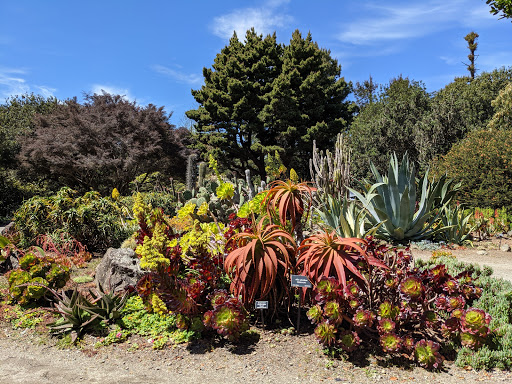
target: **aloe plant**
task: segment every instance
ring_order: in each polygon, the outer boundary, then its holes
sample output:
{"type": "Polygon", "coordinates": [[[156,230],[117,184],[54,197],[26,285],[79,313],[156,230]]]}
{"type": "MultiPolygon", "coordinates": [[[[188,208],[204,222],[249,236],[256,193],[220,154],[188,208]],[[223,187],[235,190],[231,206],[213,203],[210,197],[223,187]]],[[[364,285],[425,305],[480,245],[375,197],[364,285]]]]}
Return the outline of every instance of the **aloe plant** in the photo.
{"type": "Polygon", "coordinates": [[[58,300],[53,311],[61,315],[61,318],[47,326],[53,334],[71,333],[72,340],[73,344],[78,338],[82,336],[85,331],[93,326],[98,322],[100,317],[99,314],[92,314],[85,308],[90,308],[93,304],[86,299],[75,287],[69,297],[64,291],[60,296],[56,291],[50,290],[50,291],[58,300]]]}
{"type": "Polygon", "coordinates": [[[365,238],[368,236],[373,236],[381,224],[372,226],[370,222],[366,218],[366,210],[362,208],[354,201],[349,201],[345,198],[341,199],[328,195],[317,209],[315,210],[324,224],[330,229],[335,231],[338,236],[344,238],[365,238]]]}
{"type": "Polygon", "coordinates": [[[450,243],[454,243],[460,245],[470,242],[471,234],[476,228],[469,225],[469,221],[472,215],[471,213],[464,215],[464,210],[457,206],[453,208],[446,206],[441,217],[441,223],[445,229],[439,232],[435,239],[440,240],[450,243]]]}
{"type": "Polygon", "coordinates": [[[387,240],[403,242],[418,240],[429,238],[442,231],[446,230],[446,226],[442,225],[434,229],[433,226],[443,210],[450,202],[460,185],[455,183],[444,175],[437,181],[429,181],[428,170],[419,182],[421,193],[419,200],[416,186],[415,171],[414,165],[410,163],[407,154],[403,157],[400,166],[395,153],[391,158],[387,177],[382,175],[372,163],[371,170],[377,182],[365,188],[367,192],[363,194],[355,190],[350,189],[368,211],[368,219],[374,225],[382,224],[376,233],[387,240]]]}

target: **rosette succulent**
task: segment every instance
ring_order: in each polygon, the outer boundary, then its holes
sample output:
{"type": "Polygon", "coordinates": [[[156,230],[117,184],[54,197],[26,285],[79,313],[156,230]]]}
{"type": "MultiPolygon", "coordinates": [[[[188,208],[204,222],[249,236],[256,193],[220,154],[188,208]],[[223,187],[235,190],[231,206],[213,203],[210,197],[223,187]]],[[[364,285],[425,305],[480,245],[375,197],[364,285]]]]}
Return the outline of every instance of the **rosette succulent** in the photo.
{"type": "Polygon", "coordinates": [[[458,292],[459,286],[459,285],[456,280],[450,279],[445,282],[443,288],[444,291],[450,293],[448,294],[453,294],[457,292],[458,292]]]}
{"type": "Polygon", "coordinates": [[[467,332],[462,332],[460,335],[460,339],[462,347],[467,347],[474,350],[480,348],[483,343],[483,338],[477,335],[467,332]]]}
{"type": "Polygon", "coordinates": [[[402,344],[402,340],[400,337],[393,333],[387,333],[380,336],[380,343],[382,347],[384,352],[393,353],[398,352],[400,349],[402,344]]]}
{"type": "Polygon", "coordinates": [[[326,346],[334,346],[336,340],[336,336],[337,330],[334,325],[326,322],[322,322],[316,327],[314,332],[316,336],[320,343],[326,346]]]}
{"type": "Polygon", "coordinates": [[[322,320],[323,316],[323,312],[321,306],[317,304],[313,306],[309,309],[307,313],[307,317],[310,319],[313,324],[319,323],[322,320]]]}
{"type": "Polygon", "coordinates": [[[339,341],[339,346],[344,350],[347,352],[350,352],[354,350],[359,346],[361,341],[357,333],[348,331],[343,331],[340,336],[339,341]]]}
{"type": "Polygon", "coordinates": [[[438,343],[431,341],[432,340],[427,341],[423,339],[423,340],[417,342],[414,348],[414,355],[417,362],[422,366],[428,369],[439,368],[442,364],[443,360],[442,356],[438,352],[440,347],[438,343]]]}
{"type": "Polygon", "coordinates": [[[325,304],[324,309],[324,314],[329,320],[329,322],[331,322],[335,324],[340,324],[343,320],[343,314],[342,309],[339,303],[335,301],[330,301],[325,304]]]}
{"type": "Polygon", "coordinates": [[[390,319],[394,319],[397,316],[398,312],[398,307],[392,305],[390,301],[386,300],[379,305],[379,308],[377,313],[380,318],[382,319],[386,318],[390,319]]]}
{"type": "Polygon", "coordinates": [[[424,291],[423,285],[421,281],[418,277],[413,276],[409,276],[401,282],[400,287],[400,291],[405,295],[413,300],[417,300],[420,299],[424,291]]]}
{"type": "Polygon", "coordinates": [[[227,337],[231,340],[236,340],[243,332],[247,330],[249,326],[247,312],[240,301],[235,298],[230,298],[223,303],[217,306],[211,311],[206,312],[203,318],[203,322],[205,326],[213,328],[219,334],[227,337]]]}
{"type": "Polygon", "coordinates": [[[451,312],[452,311],[456,309],[463,309],[466,303],[464,298],[462,297],[464,296],[452,296],[447,299],[448,304],[447,311],[451,312]]]}
{"type": "Polygon", "coordinates": [[[491,316],[482,310],[474,308],[470,308],[462,315],[461,319],[461,323],[462,331],[465,332],[484,337],[488,334],[489,330],[488,326],[491,320],[491,316]]]}
{"type": "Polygon", "coordinates": [[[353,317],[354,326],[355,325],[359,327],[368,327],[372,325],[374,317],[372,313],[368,310],[357,310],[353,317]]]}
{"type": "Polygon", "coordinates": [[[394,321],[388,318],[384,318],[380,320],[379,321],[378,326],[378,330],[380,334],[387,334],[393,332],[395,329],[396,325],[394,321]]]}

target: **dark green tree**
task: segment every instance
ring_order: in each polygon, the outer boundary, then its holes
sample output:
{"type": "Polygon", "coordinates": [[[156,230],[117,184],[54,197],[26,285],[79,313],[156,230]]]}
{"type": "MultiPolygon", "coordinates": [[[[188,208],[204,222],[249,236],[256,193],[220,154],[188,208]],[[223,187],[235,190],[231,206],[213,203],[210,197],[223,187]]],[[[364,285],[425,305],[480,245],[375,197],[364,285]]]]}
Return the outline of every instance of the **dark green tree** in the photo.
{"type": "Polygon", "coordinates": [[[272,127],[268,127],[260,116],[264,107],[269,101],[273,83],[281,71],[281,63],[282,47],[276,43],[276,35],[269,35],[264,38],[252,29],[246,32],[245,42],[241,42],[235,34],[216,57],[212,68],[203,68],[204,84],[199,90],[193,90],[192,94],[199,105],[198,109],[186,111],[186,115],[197,123],[194,130],[198,148],[203,154],[210,153],[216,157],[220,166],[235,171],[240,175],[244,174],[245,169],[251,169],[261,176],[265,177],[265,155],[280,149],[276,142],[276,133],[272,131],[272,127]]]}
{"type": "Polygon", "coordinates": [[[368,104],[371,104],[379,98],[377,96],[378,84],[374,82],[372,76],[370,75],[368,80],[364,80],[362,83],[356,82],[353,90],[357,105],[361,108],[368,104]]]}
{"type": "Polygon", "coordinates": [[[399,159],[407,152],[411,161],[418,162],[418,150],[415,145],[415,129],[418,122],[430,107],[430,97],[423,84],[400,76],[384,87],[380,93],[377,101],[363,107],[351,126],[350,131],[350,145],[352,149],[352,162],[351,171],[356,178],[366,177],[370,175],[370,162],[374,163],[381,172],[386,171],[391,155],[395,152],[399,159]]]}
{"type": "Polygon", "coordinates": [[[29,94],[19,96],[15,96],[8,98],[4,104],[0,105],[0,220],[9,219],[13,211],[19,207],[23,201],[36,193],[42,192],[42,186],[34,183],[34,179],[28,178],[19,172],[19,164],[17,160],[17,156],[20,150],[24,135],[28,134],[34,130],[34,116],[37,114],[47,114],[54,110],[58,104],[58,100],[52,97],[46,98],[39,95],[29,94]]]}
{"type": "Polygon", "coordinates": [[[455,143],[462,139],[471,131],[485,129],[495,112],[492,102],[499,94],[512,80],[512,67],[497,69],[491,72],[483,72],[472,80],[468,77],[457,78],[434,95],[429,111],[423,115],[415,130],[415,145],[418,151],[418,158],[422,168],[427,167],[432,159],[437,155],[445,155],[455,143]]]}
{"type": "Polygon", "coordinates": [[[333,146],[337,133],[346,130],[352,115],[350,104],[346,99],[350,91],[351,85],[346,83],[343,77],[340,77],[341,68],[336,59],[331,58],[330,51],[319,48],[318,44],[313,41],[310,32],[304,39],[297,29],[293,34],[289,44],[284,49],[281,72],[274,82],[269,102],[264,108],[262,116],[267,126],[277,134],[277,141],[282,148],[281,158],[284,164],[288,169],[293,168],[303,177],[309,174],[309,160],[312,155],[313,139],[319,148],[329,148],[333,146]]]}
{"type": "Polygon", "coordinates": [[[313,139],[317,140],[318,146],[332,146],[337,133],[346,128],[351,116],[349,104],[345,99],[351,88],[340,76],[340,67],[327,50],[321,49],[313,42],[310,34],[305,38],[296,30],[288,46],[277,45],[275,34],[266,36],[259,35],[252,29],[247,32],[244,43],[240,42],[235,34],[228,45],[216,56],[212,69],[204,68],[203,72],[205,84],[201,89],[191,92],[200,105],[198,109],[187,111],[187,116],[196,121],[196,140],[202,153],[213,153],[222,167],[235,171],[242,176],[245,169],[253,169],[262,179],[266,176],[265,157],[278,151],[285,167],[297,169],[302,176],[307,175],[308,160],[311,156],[313,139]]]}
{"type": "Polygon", "coordinates": [[[486,2],[491,8],[490,12],[494,15],[500,15],[499,19],[505,18],[509,18],[512,19],[512,0],[486,0],[486,2]]]}

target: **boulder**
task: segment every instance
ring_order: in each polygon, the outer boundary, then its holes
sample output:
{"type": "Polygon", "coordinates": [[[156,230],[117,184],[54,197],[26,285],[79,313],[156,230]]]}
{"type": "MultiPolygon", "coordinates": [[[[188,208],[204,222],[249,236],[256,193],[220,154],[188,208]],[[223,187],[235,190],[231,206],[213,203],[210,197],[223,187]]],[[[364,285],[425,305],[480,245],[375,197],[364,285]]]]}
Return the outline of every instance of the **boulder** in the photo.
{"type": "Polygon", "coordinates": [[[9,232],[14,230],[14,226],[15,226],[14,222],[10,222],[4,227],[0,227],[0,235],[5,236],[9,233],[9,232]]]}
{"type": "Polygon", "coordinates": [[[96,270],[95,280],[96,286],[100,286],[107,291],[119,291],[124,290],[128,285],[135,286],[138,281],[146,272],[141,269],[139,260],[132,249],[126,248],[118,248],[120,249],[109,248],[106,252],[96,270]]]}
{"type": "Polygon", "coordinates": [[[504,245],[501,245],[500,250],[504,252],[511,252],[511,248],[510,245],[506,244],[502,244],[504,245]]]}

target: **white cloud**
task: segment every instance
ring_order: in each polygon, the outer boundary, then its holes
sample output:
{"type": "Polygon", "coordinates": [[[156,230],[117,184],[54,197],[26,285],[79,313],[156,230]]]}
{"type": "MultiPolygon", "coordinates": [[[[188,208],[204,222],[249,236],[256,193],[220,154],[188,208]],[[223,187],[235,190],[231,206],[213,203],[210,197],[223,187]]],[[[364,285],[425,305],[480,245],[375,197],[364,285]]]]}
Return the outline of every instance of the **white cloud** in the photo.
{"type": "Polygon", "coordinates": [[[6,99],[12,96],[20,95],[32,92],[47,97],[52,96],[57,89],[46,86],[32,85],[27,82],[24,75],[28,75],[26,69],[16,68],[0,68],[0,99],[6,99]]]}
{"type": "Polygon", "coordinates": [[[409,5],[400,4],[389,6],[384,6],[372,4],[366,4],[362,13],[369,16],[359,18],[346,25],[338,36],[339,41],[358,45],[382,43],[384,41],[394,41],[426,36],[445,29],[451,28],[455,25],[475,26],[484,24],[493,21],[489,14],[486,4],[475,5],[474,1],[464,0],[441,1],[437,0],[428,0],[418,4],[409,5]]]}
{"type": "Polygon", "coordinates": [[[277,28],[286,26],[294,19],[286,13],[278,13],[278,8],[290,2],[287,0],[268,0],[259,8],[247,8],[234,10],[227,14],[215,17],[212,26],[212,30],[215,35],[224,39],[228,39],[232,37],[234,30],[241,39],[244,37],[247,30],[254,28],[257,32],[265,35],[271,33],[277,28]]]}
{"type": "Polygon", "coordinates": [[[45,86],[34,86],[38,91],[37,93],[41,94],[43,97],[48,98],[54,96],[56,89],[54,88],[49,87],[45,86]]]}
{"type": "Polygon", "coordinates": [[[187,74],[181,71],[164,66],[160,65],[153,65],[151,68],[156,72],[171,78],[181,83],[185,83],[193,85],[197,85],[201,83],[203,79],[203,77],[199,75],[195,74],[187,74]]]}
{"type": "Polygon", "coordinates": [[[112,95],[119,95],[123,96],[128,100],[135,100],[135,98],[133,97],[128,89],[124,88],[117,87],[109,85],[93,84],[91,91],[92,93],[102,95],[103,91],[112,95]]]}

